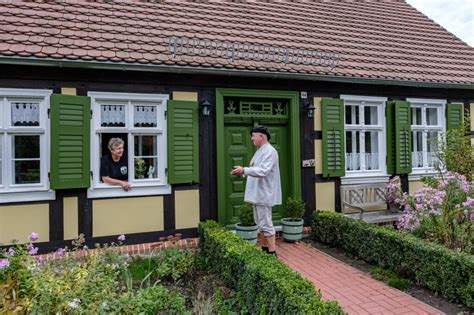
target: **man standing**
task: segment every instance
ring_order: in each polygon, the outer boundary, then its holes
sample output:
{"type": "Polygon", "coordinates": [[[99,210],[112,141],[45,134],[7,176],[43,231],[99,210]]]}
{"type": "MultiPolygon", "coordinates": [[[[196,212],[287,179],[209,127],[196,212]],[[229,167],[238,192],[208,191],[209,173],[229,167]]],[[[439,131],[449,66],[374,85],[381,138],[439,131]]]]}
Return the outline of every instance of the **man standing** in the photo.
{"type": "Polygon", "coordinates": [[[264,236],[260,239],[264,240],[267,246],[262,246],[262,248],[272,254],[276,255],[275,248],[275,231],[272,221],[272,206],[276,205],[280,205],[282,200],[278,154],[274,147],[268,142],[271,136],[267,127],[263,126],[255,126],[251,132],[251,138],[257,149],[250,163],[250,167],[235,166],[231,175],[244,175],[248,176],[244,201],[253,205],[254,219],[264,236]]]}

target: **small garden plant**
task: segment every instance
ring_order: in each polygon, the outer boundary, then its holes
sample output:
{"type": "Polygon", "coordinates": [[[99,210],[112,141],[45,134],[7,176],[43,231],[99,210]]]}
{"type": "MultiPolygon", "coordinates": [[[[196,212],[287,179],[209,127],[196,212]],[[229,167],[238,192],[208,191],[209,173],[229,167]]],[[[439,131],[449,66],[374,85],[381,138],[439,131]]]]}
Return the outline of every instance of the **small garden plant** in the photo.
{"type": "Polygon", "coordinates": [[[289,197],[286,206],[286,216],[291,219],[294,220],[301,220],[304,214],[305,210],[305,204],[302,200],[295,198],[289,197]]]}
{"type": "Polygon", "coordinates": [[[240,220],[240,225],[245,226],[254,226],[256,223],[254,221],[253,207],[251,204],[245,203],[243,207],[241,207],[240,212],[240,216],[239,214],[240,220]]]}

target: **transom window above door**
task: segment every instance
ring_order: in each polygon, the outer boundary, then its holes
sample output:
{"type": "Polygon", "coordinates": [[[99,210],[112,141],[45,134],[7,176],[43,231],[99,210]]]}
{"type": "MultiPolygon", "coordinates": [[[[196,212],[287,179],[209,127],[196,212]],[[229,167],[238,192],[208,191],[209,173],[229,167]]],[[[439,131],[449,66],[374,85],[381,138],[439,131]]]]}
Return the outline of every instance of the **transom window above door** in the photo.
{"type": "Polygon", "coordinates": [[[361,176],[368,176],[385,175],[386,171],[385,154],[386,156],[385,139],[385,104],[386,98],[377,97],[342,95],[341,97],[344,101],[344,112],[345,152],[346,177],[361,176]]]}
{"type": "Polygon", "coordinates": [[[413,173],[419,173],[434,172],[438,162],[436,154],[437,150],[437,144],[442,134],[445,130],[445,125],[444,116],[446,100],[420,99],[407,99],[411,105],[411,114],[412,162],[413,173]]]}

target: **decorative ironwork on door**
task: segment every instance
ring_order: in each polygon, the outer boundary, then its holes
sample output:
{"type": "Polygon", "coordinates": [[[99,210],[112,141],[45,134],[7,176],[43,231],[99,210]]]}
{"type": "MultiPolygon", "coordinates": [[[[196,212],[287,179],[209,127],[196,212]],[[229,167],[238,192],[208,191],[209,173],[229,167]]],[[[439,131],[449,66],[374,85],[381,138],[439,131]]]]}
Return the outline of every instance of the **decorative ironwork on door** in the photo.
{"type": "Polygon", "coordinates": [[[254,117],[277,118],[288,118],[288,101],[284,100],[271,100],[249,99],[226,99],[225,102],[224,115],[228,117],[254,117]]]}

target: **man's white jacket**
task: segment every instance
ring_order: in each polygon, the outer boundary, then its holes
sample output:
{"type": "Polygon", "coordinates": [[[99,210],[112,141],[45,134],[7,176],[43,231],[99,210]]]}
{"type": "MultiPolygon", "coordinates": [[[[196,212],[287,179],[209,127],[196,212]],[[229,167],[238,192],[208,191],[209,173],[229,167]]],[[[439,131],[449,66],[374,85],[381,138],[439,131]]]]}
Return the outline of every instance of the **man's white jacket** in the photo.
{"type": "Polygon", "coordinates": [[[250,163],[250,167],[244,167],[244,174],[248,177],[245,192],[245,202],[253,204],[269,206],[280,205],[282,202],[281,187],[279,165],[278,154],[274,147],[267,142],[256,151],[250,163]]]}

